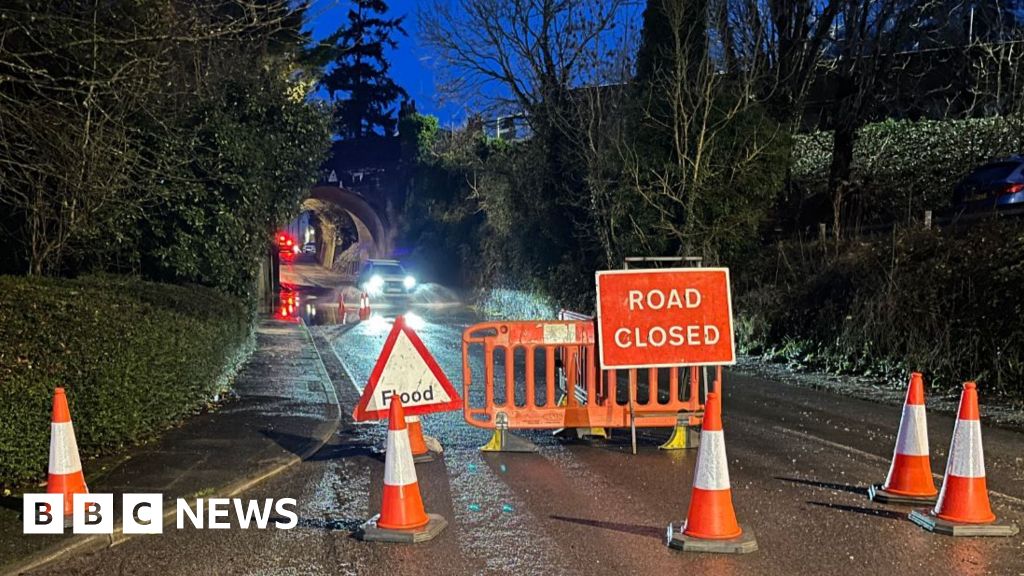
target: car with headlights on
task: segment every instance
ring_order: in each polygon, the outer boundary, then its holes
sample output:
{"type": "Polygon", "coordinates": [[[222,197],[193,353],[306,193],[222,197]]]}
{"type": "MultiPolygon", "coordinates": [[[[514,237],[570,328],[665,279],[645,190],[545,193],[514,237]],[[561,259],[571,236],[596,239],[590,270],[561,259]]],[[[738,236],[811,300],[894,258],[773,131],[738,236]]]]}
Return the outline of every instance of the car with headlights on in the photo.
{"type": "Polygon", "coordinates": [[[408,296],[413,292],[416,286],[416,279],[396,260],[371,259],[365,263],[356,283],[357,287],[372,297],[389,296],[408,296]]]}

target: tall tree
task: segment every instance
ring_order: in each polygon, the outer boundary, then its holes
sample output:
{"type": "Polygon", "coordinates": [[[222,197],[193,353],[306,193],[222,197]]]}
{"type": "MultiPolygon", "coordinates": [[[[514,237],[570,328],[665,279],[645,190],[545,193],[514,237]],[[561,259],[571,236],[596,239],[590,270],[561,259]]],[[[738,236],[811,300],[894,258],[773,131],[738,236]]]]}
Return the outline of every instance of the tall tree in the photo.
{"type": "Polygon", "coordinates": [[[635,252],[699,254],[713,261],[729,257],[753,238],[781,180],[780,151],[784,151],[784,133],[766,111],[758,89],[769,70],[751,50],[735,51],[734,59],[748,53],[744,61],[735,61],[732,73],[722,74],[728,58],[712,44],[714,29],[710,24],[716,12],[705,0],[648,0],[632,90],[634,94],[628,116],[631,124],[621,147],[626,185],[619,201],[630,207],[629,216],[634,224],[625,241],[635,252]]]}
{"type": "Polygon", "coordinates": [[[920,22],[925,3],[902,0],[852,0],[845,3],[838,15],[835,36],[826,53],[830,58],[824,64],[830,89],[831,101],[828,121],[834,135],[829,181],[833,207],[833,234],[838,240],[843,226],[859,221],[862,209],[857,187],[851,185],[854,147],[859,129],[873,118],[880,106],[892,96],[891,83],[893,76],[900,72],[906,61],[899,56],[900,49],[905,47],[916,22],[920,22]]]}
{"type": "Polygon", "coordinates": [[[18,0],[0,5],[0,34],[5,40],[0,56],[0,239],[11,249],[1,258],[3,270],[42,275],[76,274],[93,270],[140,273],[152,279],[197,282],[245,295],[251,290],[273,226],[288,217],[307,188],[329,140],[326,115],[305,97],[308,86],[297,79],[307,38],[301,32],[306,7],[286,0],[253,0],[242,3],[218,0],[127,2],[80,2],[67,5],[39,0],[18,0]]]}
{"type": "Polygon", "coordinates": [[[686,0],[681,7],[680,22],[671,22],[668,11],[671,9],[664,0],[648,0],[643,15],[643,23],[639,48],[638,47],[636,81],[641,84],[649,84],[660,74],[670,73],[681,61],[680,51],[685,48],[686,54],[685,61],[694,66],[703,58],[706,47],[707,0],[686,0]],[[686,46],[676,46],[677,41],[686,46]]]}
{"type": "Polygon", "coordinates": [[[595,58],[594,48],[620,34],[616,28],[625,0],[434,0],[421,6],[418,23],[426,45],[434,50],[442,67],[440,71],[441,89],[458,101],[493,112],[523,114],[533,135],[527,143],[509,152],[512,164],[530,166],[530,185],[519,182],[499,192],[507,202],[484,203],[484,209],[493,222],[500,220],[496,206],[508,206],[510,238],[506,242],[528,273],[547,274],[556,268],[581,265],[601,249],[596,242],[578,241],[577,234],[586,236],[594,227],[581,207],[582,173],[573,148],[578,126],[573,99],[579,97],[581,87],[600,83],[590,62],[595,58]]]}
{"type": "Polygon", "coordinates": [[[326,40],[333,65],[323,78],[323,85],[336,101],[334,115],[337,133],[344,139],[353,139],[381,133],[388,135],[394,132],[396,124],[394,103],[400,98],[407,98],[407,93],[390,77],[390,64],[385,56],[385,49],[397,47],[396,34],[406,35],[402,25],[405,16],[387,19],[388,6],[384,0],[353,0],[347,15],[348,22],[326,40]]]}

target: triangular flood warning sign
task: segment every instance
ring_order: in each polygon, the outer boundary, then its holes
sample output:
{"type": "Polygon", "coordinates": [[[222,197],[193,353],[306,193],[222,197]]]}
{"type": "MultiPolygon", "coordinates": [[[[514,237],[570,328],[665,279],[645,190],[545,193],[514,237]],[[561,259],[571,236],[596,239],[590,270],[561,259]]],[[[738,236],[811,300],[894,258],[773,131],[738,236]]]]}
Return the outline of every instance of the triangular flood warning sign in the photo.
{"type": "Polygon", "coordinates": [[[455,410],[462,406],[462,400],[448,379],[415,332],[406,325],[403,316],[398,316],[395,321],[360,399],[353,412],[353,420],[360,421],[387,418],[391,397],[400,396],[406,415],[414,415],[455,410]]]}

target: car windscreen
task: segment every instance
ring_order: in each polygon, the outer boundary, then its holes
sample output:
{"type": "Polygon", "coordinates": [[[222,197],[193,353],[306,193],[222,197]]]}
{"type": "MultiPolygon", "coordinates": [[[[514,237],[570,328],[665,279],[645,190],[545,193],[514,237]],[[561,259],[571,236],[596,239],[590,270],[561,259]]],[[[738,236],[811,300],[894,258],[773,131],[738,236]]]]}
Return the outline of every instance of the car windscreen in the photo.
{"type": "Polygon", "coordinates": [[[977,169],[968,176],[965,180],[965,184],[976,185],[982,185],[991,182],[995,182],[1004,180],[1012,174],[1021,164],[1017,162],[1000,162],[983,166],[977,169]]]}
{"type": "Polygon", "coordinates": [[[401,266],[394,264],[374,264],[372,267],[371,273],[375,274],[379,274],[383,276],[405,276],[405,271],[401,266]]]}

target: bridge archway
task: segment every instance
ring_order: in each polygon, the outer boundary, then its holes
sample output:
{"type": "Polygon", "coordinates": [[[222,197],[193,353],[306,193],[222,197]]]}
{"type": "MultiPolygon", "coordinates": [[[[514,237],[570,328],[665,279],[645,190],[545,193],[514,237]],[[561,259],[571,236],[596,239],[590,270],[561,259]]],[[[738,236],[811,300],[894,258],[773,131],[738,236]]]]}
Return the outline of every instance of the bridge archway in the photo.
{"type": "Polygon", "coordinates": [[[355,225],[358,237],[360,261],[369,258],[388,258],[394,249],[394,233],[385,217],[361,195],[351,190],[334,185],[319,185],[312,188],[309,196],[301,204],[302,211],[311,211],[319,217],[323,237],[321,260],[325,267],[331,267],[336,257],[336,231],[330,221],[329,214],[335,210],[343,211],[349,216],[355,225]]]}

